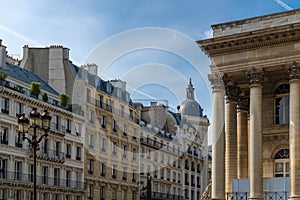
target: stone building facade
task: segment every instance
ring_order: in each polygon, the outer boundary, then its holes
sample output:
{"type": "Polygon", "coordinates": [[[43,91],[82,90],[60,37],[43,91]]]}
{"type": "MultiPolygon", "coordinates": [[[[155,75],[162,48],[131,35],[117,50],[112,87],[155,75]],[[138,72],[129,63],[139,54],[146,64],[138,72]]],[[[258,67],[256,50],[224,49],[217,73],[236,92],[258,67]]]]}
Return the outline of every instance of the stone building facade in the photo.
{"type": "Polygon", "coordinates": [[[289,187],[280,186],[276,193],[282,192],[291,199],[300,199],[300,169],[300,145],[299,141],[300,125],[299,107],[300,91],[299,66],[300,56],[300,36],[300,9],[214,25],[212,25],[214,38],[198,41],[199,47],[211,58],[211,72],[209,76],[212,86],[213,99],[212,112],[212,194],[211,199],[224,199],[226,193],[233,192],[233,180],[249,179],[248,194],[249,199],[264,199],[264,193],[272,192],[268,187],[263,188],[265,179],[276,182],[280,179],[275,177],[289,177],[289,187]]]}
{"type": "MultiPolygon", "coordinates": [[[[37,151],[37,199],[41,199],[50,200],[54,199],[61,200],[65,199],[74,200],[83,200],[85,196],[84,177],[84,159],[83,148],[84,124],[85,120],[83,116],[72,112],[68,109],[60,105],[59,93],[51,87],[38,76],[23,69],[16,65],[18,61],[11,58],[6,55],[6,48],[2,45],[0,40],[1,57],[0,70],[8,76],[4,79],[0,80],[0,99],[1,103],[0,122],[0,199],[14,200],[33,199],[33,154],[32,147],[27,140],[23,141],[22,136],[18,129],[18,117],[22,114],[26,114],[26,118],[34,107],[40,112],[47,110],[52,116],[51,126],[47,138],[42,140],[37,151]],[[30,92],[30,82],[39,82],[41,86],[41,94],[37,96],[33,97],[30,92]],[[46,93],[48,98],[43,100],[42,94],[46,93]]],[[[31,127],[26,135],[30,139],[33,131],[31,127]]],[[[36,134],[40,137],[44,132],[38,129],[36,134]]]]}

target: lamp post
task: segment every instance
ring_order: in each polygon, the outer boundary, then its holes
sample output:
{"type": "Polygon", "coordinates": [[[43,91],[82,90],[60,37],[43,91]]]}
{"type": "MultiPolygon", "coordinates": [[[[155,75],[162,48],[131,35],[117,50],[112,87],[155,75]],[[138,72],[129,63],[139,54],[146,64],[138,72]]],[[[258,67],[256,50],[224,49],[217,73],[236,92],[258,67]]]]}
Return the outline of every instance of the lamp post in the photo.
{"type": "Polygon", "coordinates": [[[33,156],[34,160],[33,167],[33,182],[34,196],[33,200],[37,200],[36,176],[36,170],[37,166],[36,159],[36,152],[40,142],[42,141],[43,137],[47,138],[48,134],[47,132],[50,128],[50,122],[52,117],[50,115],[46,110],[41,114],[38,112],[36,108],[33,108],[29,115],[29,119],[25,117],[25,113],[21,115],[18,120],[19,130],[22,134],[22,138],[23,142],[25,139],[32,145],[33,151],[33,156]],[[32,136],[31,139],[25,135],[28,131],[29,126],[34,129],[32,130],[34,131],[32,136]],[[45,133],[38,138],[37,137],[37,129],[43,129],[45,133]]]}
{"type": "Polygon", "coordinates": [[[147,189],[147,200],[151,200],[152,198],[151,194],[152,196],[152,192],[151,177],[149,173],[147,175],[147,187],[146,185],[147,189]]]}

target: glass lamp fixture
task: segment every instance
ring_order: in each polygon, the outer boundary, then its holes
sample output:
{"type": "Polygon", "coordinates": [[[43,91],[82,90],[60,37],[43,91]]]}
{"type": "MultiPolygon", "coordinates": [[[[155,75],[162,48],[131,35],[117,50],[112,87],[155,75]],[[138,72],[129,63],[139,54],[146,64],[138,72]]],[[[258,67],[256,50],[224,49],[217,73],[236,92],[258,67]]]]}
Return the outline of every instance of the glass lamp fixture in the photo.
{"type": "Polygon", "coordinates": [[[45,111],[41,114],[42,126],[42,128],[45,130],[49,130],[50,128],[50,123],[52,118],[47,110],[43,110],[45,111]]]}
{"type": "Polygon", "coordinates": [[[40,126],[40,115],[36,108],[33,108],[29,115],[29,118],[30,126],[40,126]]]}

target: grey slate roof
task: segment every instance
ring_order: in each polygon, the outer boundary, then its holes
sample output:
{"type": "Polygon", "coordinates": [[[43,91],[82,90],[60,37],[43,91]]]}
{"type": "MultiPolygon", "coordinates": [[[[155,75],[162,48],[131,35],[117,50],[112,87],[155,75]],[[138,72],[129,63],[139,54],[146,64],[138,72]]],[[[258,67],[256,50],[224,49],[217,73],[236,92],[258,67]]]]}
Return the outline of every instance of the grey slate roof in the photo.
{"type": "Polygon", "coordinates": [[[6,63],[6,67],[4,67],[0,66],[0,70],[3,70],[7,75],[8,76],[13,78],[14,79],[19,80],[26,83],[30,85],[32,81],[33,82],[39,82],[42,90],[46,91],[55,95],[59,95],[59,93],[54,89],[50,86],[42,79],[37,75],[19,67],[15,65],[8,63],[6,63]]]}

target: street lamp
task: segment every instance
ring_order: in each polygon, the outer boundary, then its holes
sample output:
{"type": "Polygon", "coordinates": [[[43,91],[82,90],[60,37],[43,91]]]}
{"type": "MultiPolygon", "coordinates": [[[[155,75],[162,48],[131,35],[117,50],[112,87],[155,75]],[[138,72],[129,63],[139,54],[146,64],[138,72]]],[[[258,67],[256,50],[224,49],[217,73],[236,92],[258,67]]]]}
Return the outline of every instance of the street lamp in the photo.
{"type": "Polygon", "coordinates": [[[22,114],[18,119],[18,124],[19,130],[22,134],[22,138],[23,142],[25,139],[32,145],[33,151],[33,156],[34,160],[33,167],[33,182],[34,196],[33,200],[37,200],[36,176],[36,170],[37,166],[36,161],[36,152],[40,142],[42,141],[43,137],[47,138],[48,134],[47,132],[50,128],[50,122],[52,117],[50,115],[46,110],[41,114],[38,112],[36,108],[33,108],[29,115],[29,119],[25,117],[25,114],[22,114]],[[25,135],[28,131],[29,125],[34,131],[31,139],[25,135]],[[37,129],[43,129],[45,133],[38,138],[36,133],[37,129]]]}

